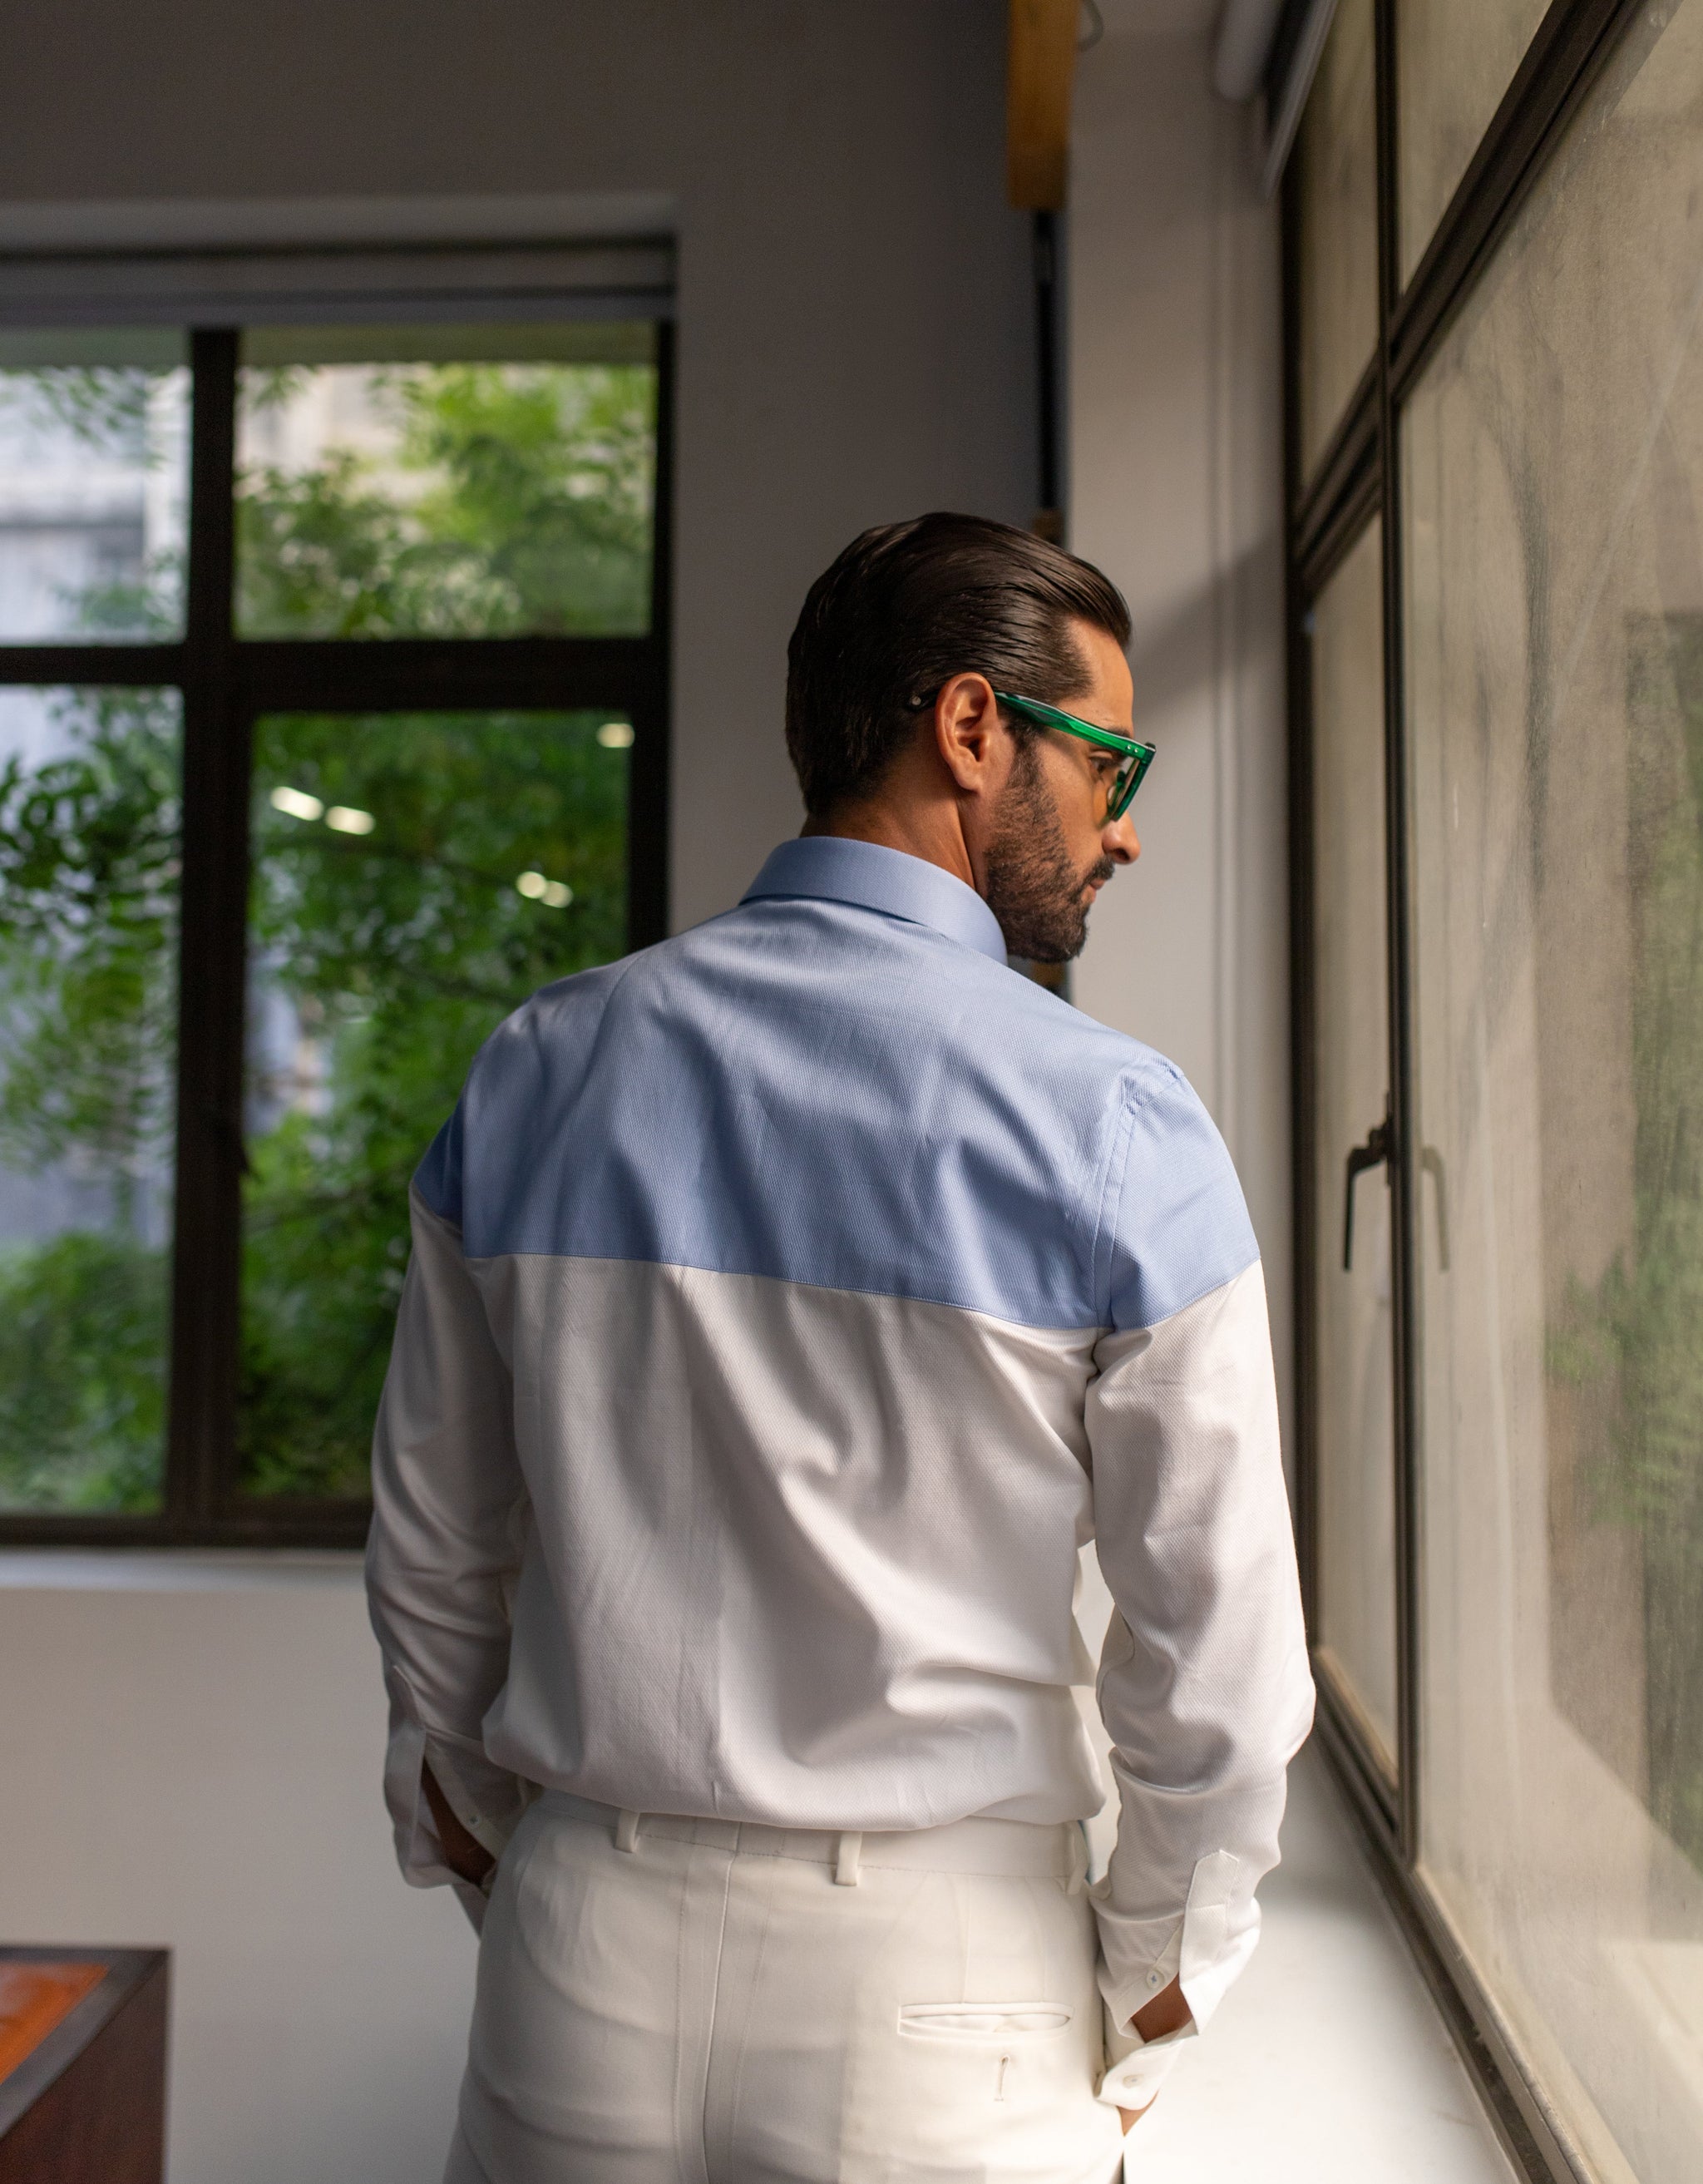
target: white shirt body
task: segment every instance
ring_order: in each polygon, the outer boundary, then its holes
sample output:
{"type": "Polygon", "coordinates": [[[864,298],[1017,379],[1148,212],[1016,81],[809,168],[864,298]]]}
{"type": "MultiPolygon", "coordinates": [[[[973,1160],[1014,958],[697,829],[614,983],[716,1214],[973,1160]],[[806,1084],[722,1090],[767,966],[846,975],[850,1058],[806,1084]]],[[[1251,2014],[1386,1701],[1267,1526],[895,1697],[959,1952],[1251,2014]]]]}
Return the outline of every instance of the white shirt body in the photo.
{"type": "MultiPolygon", "coordinates": [[[[495,1847],[537,1784],[634,1810],[868,1831],[926,1827],[973,1815],[1054,1822],[1089,1816],[1104,1794],[1071,1688],[1092,1677],[1072,1613],[1079,1548],[1093,1539],[1116,1607],[1098,1677],[1121,1809],[1117,1851],[1096,1893],[1105,1999],[1116,2031],[1178,1970],[1198,2028],[1255,1945],[1256,1881],[1275,1862],[1286,1769],[1312,1710],[1257,1250],[1228,1155],[1175,1067],[1010,972],[987,905],[943,870],[871,844],[819,837],[783,845],[738,909],[672,941],[544,989],[493,1034],[415,1184],[415,1245],[376,1441],[370,1589],[393,1706],[389,1788],[404,1871],[421,1882],[449,1879],[418,1790],[425,1753],[474,1830],[495,1847]]],[[[1133,2061],[1105,2096],[1138,2098],[1133,2061]]]]}

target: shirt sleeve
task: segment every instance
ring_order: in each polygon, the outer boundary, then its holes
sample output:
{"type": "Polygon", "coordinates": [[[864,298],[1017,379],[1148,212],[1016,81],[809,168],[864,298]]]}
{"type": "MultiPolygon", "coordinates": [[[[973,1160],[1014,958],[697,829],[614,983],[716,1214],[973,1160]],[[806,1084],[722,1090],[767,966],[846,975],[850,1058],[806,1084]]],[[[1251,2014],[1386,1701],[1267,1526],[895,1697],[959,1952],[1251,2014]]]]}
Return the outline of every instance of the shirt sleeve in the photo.
{"type": "MultiPolygon", "coordinates": [[[[449,1807],[493,1855],[500,1852],[525,1807],[530,1787],[485,1758],[481,1721],[508,1677],[511,1602],[530,1520],[530,1506],[514,1446],[510,1380],[461,1245],[454,1122],[424,1162],[411,1195],[412,1251],[374,1440],[373,1517],[365,1563],[370,1613],[382,1654],[391,1721],[384,1783],[403,1875],[418,1886],[453,1882],[420,1783],[427,1758],[449,1807]]],[[[462,1883],[457,1889],[477,1924],[483,1903],[462,1883]]]]}
{"type": "Polygon", "coordinates": [[[1107,1320],[1086,1403],[1099,1557],[1115,1605],[1097,1683],[1121,1806],[1117,1841],[1106,1875],[1094,1886],[1110,2058],[1100,2098],[1133,2109],[1149,2099],[1182,2042],[1201,2030],[1252,1953],[1260,1927],[1255,1886],[1277,1862],[1288,1763],[1311,1728],[1313,1700],[1279,1439],[1263,1273],[1240,1189],[1222,1140],[1180,1072],[1156,1062],[1129,1095],[1122,1158],[1107,1213],[1107,1320]],[[1144,2046],[1130,2020],[1177,1975],[1194,2020],[1185,2033],[1144,2046]]]}

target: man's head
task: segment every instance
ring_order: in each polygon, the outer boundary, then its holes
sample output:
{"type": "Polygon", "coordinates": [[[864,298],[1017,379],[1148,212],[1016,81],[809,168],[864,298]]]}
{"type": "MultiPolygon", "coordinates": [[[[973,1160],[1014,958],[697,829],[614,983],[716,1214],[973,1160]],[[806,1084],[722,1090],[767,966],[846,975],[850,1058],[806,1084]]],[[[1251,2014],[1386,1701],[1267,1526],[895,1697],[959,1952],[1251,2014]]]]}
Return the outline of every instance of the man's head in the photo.
{"type": "Polygon", "coordinates": [[[1106,801],[1116,754],[1017,713],[996,692],[1058,707],[1104,728],[1132,733],[1127,610],[1119,592],[1097,569],[1030,533],[974,516],[936,514],[865,532],[812,586],[790,642],[786,735],[813,832],[854,833],[931,858],[975,884],[996,914],[1012,953],[1060,962],[1080,951],[1094,893],[1140,847],[1127,817],[1109,819],[1106,801]]]}

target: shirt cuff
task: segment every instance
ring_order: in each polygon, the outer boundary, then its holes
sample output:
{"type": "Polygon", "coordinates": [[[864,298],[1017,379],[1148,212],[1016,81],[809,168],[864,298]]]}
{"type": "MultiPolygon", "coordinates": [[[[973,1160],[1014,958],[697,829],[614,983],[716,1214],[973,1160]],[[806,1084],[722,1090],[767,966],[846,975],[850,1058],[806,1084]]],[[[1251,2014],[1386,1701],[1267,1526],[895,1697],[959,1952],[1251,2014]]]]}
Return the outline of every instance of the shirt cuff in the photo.
{"type": "Polygon", "coordinates": [[[423,1737],[423,1757],[452,1813],[473,1838],[495,1858],[500,1858],[531,1797],[532,1786],[481,1757],[471,1756],[428,1730],[423,1737]]]}
{"type": "MultiPolygon", "coordinates": [[[[493,1858],[499,1858],[535,1791],[533,1786],[439,1734],[427,1732],[413,1714],[398,1680],[392,1685],[392,1729],[385,1763],[385,1796],[392,1820],[398,1864],[409,1885],[424,1887],[457,1882],[447,1864],[423,1786],[423,1769],[427,1763],[451,1810],[493,1858]]],[[[470,1917],[475,1914],[466,1884],[456,1884],[470,1917]]]]}
{"type": "Polygon", "coordinates": [[[1203,2029],[1251,1953],[1258,1930],[1258,1906],[1249,1903],[1239,1934],[1231,1930],[1229,1902],[1241,1862],[1222,1850],[1199,1859],[1194,1869],[1181,1922],[1167,1930],[1155,1922],[1146,1922],[1147,1946],[1132,1948],[1132,1942],[1144,1930],[1135,1922],[1119,1919],[1110,1907],[1112,1877],[1109,1875],[1091,1890],[1101,1928],[1102,1959],[1100,1986],[1115,2026],[1127,2027],[1135,2014],[1175,1977],[1179,1979],[1196,2028],[1203,2029]],[[1155,1954],[1152,1945],[1164,1933],[1165,1945],[1155,1954]],[[1119,1966],[1128,1966],[1133,1955],[1136,1969],[1118,1975],[1119,1966]]]}
{"type": "Polygon", "coordinates": [[[1185,2043],[1199,2036],[1194,2022],[1151,2042],[1143,2042],[1138,2033],[1119,2031],[1108,2008],[1105,2012],[1105,2033],[1108,2064],[1096,2096],[1104,2103],[1127,2110],[1141,2110],[1153,2100],[1185,2043]]]}

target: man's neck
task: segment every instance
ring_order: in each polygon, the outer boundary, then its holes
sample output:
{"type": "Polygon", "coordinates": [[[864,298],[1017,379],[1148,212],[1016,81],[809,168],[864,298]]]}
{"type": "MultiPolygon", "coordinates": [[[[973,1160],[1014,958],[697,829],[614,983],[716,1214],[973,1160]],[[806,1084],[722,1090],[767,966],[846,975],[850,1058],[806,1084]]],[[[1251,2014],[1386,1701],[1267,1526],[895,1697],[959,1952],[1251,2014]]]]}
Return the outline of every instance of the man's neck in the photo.
{"type": "Polygon", "coordinates": [[[801,831],[804,836],[834,836],[870,842],[935,864],[973,889],[977,882],[955,805],[942,802],[899,807],[880,800],[836,806],[830,812],[808,820],[801,831]]]}

